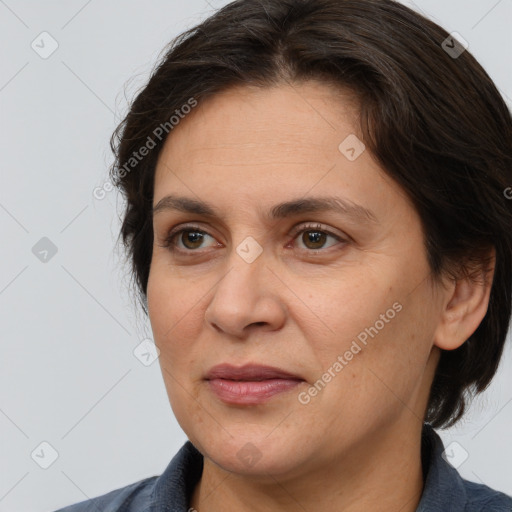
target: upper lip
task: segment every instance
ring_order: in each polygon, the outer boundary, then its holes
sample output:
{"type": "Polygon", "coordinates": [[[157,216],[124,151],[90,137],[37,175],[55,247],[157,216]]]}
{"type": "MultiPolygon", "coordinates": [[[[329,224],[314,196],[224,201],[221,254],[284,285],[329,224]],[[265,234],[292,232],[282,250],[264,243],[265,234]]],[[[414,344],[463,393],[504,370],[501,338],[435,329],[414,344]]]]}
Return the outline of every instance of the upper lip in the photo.
{"type": "Polygon", "coordinates": [[[257,381],[271,379],[284,379],[303,380],[301,377],[276,367],[253,364],[247,364],[243,366],[236,366],[229,364],[222,364],[212,367],[207,373],[205,378],[206,380],[217,379],[240,380],[247,381],[257,381]]]}

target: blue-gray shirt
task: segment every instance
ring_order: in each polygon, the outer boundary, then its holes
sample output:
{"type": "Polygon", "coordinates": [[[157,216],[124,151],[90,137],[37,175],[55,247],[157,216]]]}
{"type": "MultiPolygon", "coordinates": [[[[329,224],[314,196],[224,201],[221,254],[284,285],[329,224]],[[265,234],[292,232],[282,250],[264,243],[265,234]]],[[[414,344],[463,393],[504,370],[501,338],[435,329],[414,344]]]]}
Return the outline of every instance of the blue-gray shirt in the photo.
{"type": "MultiPolygon", "coordinates": [[[[203,467],[203,456],[188,440],[173,458],[161,476],[153,476],[95,498],[78,503],[61,509],[55,512],[189,512],[189,500],[194,489],[201,476],[203,467]]],[[[425,424],[422,433],[422,463],[425,480],[423,494],[416,512],[512,512],[512,498],[487,486],[462,479],[458,472],[442,457],[444,447],[441,439],[429,424],[425,424]]]]}

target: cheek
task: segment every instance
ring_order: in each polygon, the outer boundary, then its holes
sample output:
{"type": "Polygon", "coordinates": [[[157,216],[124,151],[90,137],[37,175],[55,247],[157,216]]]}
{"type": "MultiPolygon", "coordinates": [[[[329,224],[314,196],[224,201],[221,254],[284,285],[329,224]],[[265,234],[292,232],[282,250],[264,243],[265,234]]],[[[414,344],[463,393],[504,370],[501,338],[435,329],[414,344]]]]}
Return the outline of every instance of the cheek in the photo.
{"type": "Polygon", "coordinates": [[[355,372],[357,367],[362,373],[358,378],[366,397],[375,409],[386,409],[400,412],[406,403],[409,409],[413,410],[425,384],[425,369],[431,349],[432,325],[428,306],[424,305],[421,295],[415,296],[408,295],[393,302],[393,307],[383,310],[384,315],[363,331],[367,342],[359,355],[353,357],[361,363],[359,367],[353,366],[355,372]]]}
{"type": "Polygon", "coordinates": [[[191,397],[197,397],[204,370],[205,351],[201,344],[204,339],[205,319],[205,311],[210,296],[208,292],[214,286],[217,276],[194,275],[193,269],[188,268],[184,270],[170,265],[164,254],[158,254],[152,260],[147,288],[148,312],[155,343],[160,351],[159,361],[170,404],[179,422],[188,422],[190,417],[200,416],[200,408],[196,412],[197,404],[191,397]]]}
{"type": "Polygon", "coordinates": [[[187,319],[188,315],[193,313],[194,305],[197,301],[197,296],[190,291],[194,289],[189,280],[181,279],[174,269],[162,262],[163,257],[152,259],[147,289],[148,311],[156,342],[164,344],[167,338],[171,338],[177,330],[181,329],[188,324],[187,319]]]}
{"type": "Polygon", "coordinates": [[[194,361],[198,360],[199,355],[195,353],[196,346],[194,342],[199,336],[197,331],[199,310],[200,304],[197,304],[197,297],[193,300],[183,293],[185,282],[180,284],[168,268],[163,268],[152,264],[147,286],[148,312],[155,343],[159,350],[159,363],[171,407],[180,424],[190,416],[196,416],[191,407],[190,393],[193,393],[191,378],[194,374],[194,361]]]}
{"type": "Polygon", "coordinates": [[[368,266],[364,273],[356,272],[342,282],[328,284],[315,294],[310,291],[306,296],[311,300],[314,321],[301,320],[301,327],[307,339],[313,344],[318,366],[318,378],[335,384],[327,384],[334,398],[342,395],[350,404],[354,401],[377,407],[396,399],[395,395],[407,400],[409,394],[421,379],[431,346],[431,321],[426,288],[420,286],[414,293],[410,293],[410,283],[414,281],[413,276],[408,277],[389,265],[380,267],[381,273],[368,271],[368,266]],[[321,335],[313,328],[319,325],[318,317],[322,320],[321,325],[327,334],[321,335]],[[388,273],[381,272],[387,267],[388,273]]]}
{"type": "MultiPolygon", "coordinates": [[[[323,373],[319,373],[314,384],[320,390],[311,400],[309,412],[314,416],[322,417],[326,428],[336,431],[344,430],[347,437],[354,435],[362,428],[375,429],[395,421],[405,412],[416,410],[428,352],[417,338],[405,305],[396,315],[388,314],[389,322],[381,325],[379,316],[369,321],[369,326],[351,329],[355,336],[339,337],[335,342],[336,348],[329,353],[322,354],[321,364],[323,373]]],[[[389,308],[383,307],[384,314],[389,308]]],[[[387,307],[387,301],[382,302],[387,307]]]]}
{"type": "Polygon", "coordinates": [[[322,344],[327,352],[331,351],[342,353],[350,348],[352,340],[358,339],[363,342],[365,338],[369,338],[368,329],[372,330],[377,321],[381,331],[385,324],[380,325],[380,316],[388,311],[387,317],[392,318],[396,312],[393,308],[396,296],[393,286],[390,285],[391,277],[384,274],[381,267],[380,272],[374,271],[372,267],[343,268],[339,279],[329,279],[312,289],[312,283],[304,279],[302,290],[297,290],[297,295],[307,297],[306,302],[310,309],[308,321],[297,319],[309,340],[319,339],[318,350],[322,344]],[[315,334],[311,326],[321,324],[322,331],[315,334]]]}

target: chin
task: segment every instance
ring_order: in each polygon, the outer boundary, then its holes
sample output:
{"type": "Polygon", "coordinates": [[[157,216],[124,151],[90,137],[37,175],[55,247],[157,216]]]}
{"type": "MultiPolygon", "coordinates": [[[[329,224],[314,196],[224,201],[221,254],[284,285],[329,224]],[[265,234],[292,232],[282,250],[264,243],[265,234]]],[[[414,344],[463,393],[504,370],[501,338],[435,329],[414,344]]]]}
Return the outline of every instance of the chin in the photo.
{"type": "Polygon", "coordinates": [[[270,438],[267,432],[262,433],[260,429],[259,433],[255,432],[233,433],[231,437],[227,432],[220,433],[216,430],[216,435],[205,437],[201,436],[197,438],[189,437],[192,442],[199,450],[216,464],[226,471],[233,472],[239,474],[268,477],[269,474],[274,475],[284,474],[292,470],[295,465],[301,465],[300,461],[292,462],[297,456],[297,445],[289,435],[287,439],[276,437],[270,438]]]}

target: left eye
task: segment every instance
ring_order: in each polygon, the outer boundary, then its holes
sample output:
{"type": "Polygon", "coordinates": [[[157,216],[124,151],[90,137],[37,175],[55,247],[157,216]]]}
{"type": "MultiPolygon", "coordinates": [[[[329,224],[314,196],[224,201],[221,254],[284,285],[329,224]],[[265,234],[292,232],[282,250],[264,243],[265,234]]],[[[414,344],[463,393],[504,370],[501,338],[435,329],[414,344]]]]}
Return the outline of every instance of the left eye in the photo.
{"type": "MultiPolygon", "coordinates": [[[[205,236],[212,236],[198,227],[192,226],[188,226],[177,231],[171,232],[165,240],[163,246],[171,251],[193,252],[201,246],[205,236]],[[181,248],[177,242],[182,242],[183,246],[181,248]]],[[[331,246],[337,243],[346,241],[339,236],[327,230],[323,229],[321,225],[300,226],[302,228],[293,232],[293,240],[297,239],[298,235],[303,235],[300,239],[304,244],[307,251],[323,249],[327,238],[333,238],[335,241],[331,246]]]]}
{"type": "Polygon", "coordinates": [[[327,230],[322,229],[322,225],[318,225],[314,226],[305,226],[297,232],[295,233],[294,240],[296,239],[298,235],[302,235],[299,240],[303,242],[308,250],[318,250],[324,248],[325,242],[328,237],[333,238],[336,242],[330,245],[336,245],[337,242],[342,242],[346,241],[339,236],[327,230]]]}

